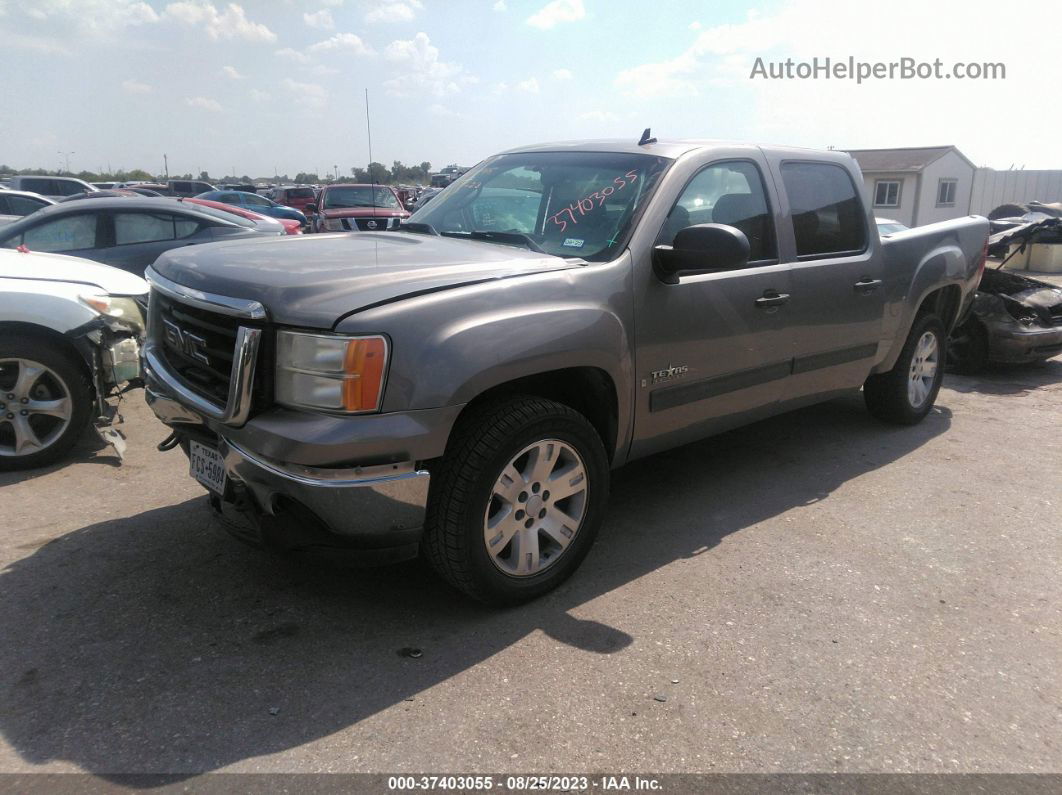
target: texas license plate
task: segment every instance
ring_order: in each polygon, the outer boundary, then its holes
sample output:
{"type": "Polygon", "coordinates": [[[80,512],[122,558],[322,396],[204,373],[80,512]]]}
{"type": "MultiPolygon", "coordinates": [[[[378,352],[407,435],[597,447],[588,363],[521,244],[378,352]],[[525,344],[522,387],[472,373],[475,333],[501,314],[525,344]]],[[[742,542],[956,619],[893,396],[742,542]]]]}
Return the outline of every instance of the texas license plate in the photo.
{"type": "Polygon", "coordinates": [[[225,479],[225,472],[223,459],[219,452],[213,448],[190,439],[190,475],[208,489],[220,495],[224,495],[225,479]]]}

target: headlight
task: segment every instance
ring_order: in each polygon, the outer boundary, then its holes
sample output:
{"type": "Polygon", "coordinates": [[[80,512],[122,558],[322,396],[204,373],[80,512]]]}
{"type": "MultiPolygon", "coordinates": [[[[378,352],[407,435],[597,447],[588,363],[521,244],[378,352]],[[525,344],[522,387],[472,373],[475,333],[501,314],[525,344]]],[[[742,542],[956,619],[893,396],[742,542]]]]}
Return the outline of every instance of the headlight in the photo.
{"type": "Polygon", "coordinates": [[[102,315],[139,334],[143,334],[145,327],[143,315],[139,306],[133,298],[127,297],[116,297],[105,294],[81,294],[78,299],[84,304],[102,315]]]}
{"type": "Polygon", "coordinates": [[[331,219],[327,218],[323,220],[323,229],[330,231],[342,231],[344,227],[342,219],[331,219]]]}
{"type": "Polygon", "coordinates": [[[349,337],[280,331],[277,335],[277,356],[275,388],[277,402],[290,407],[350,413],[379,411],[388,352],[387,341],[383,336],[349,337]]]}

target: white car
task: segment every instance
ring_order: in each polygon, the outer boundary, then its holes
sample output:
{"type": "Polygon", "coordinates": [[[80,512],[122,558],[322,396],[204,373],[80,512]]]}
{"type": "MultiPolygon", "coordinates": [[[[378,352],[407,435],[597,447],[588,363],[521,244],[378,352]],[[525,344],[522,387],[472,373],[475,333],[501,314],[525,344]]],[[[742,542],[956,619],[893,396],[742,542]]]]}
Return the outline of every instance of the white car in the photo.
{"type": "Polygon", "coordinates": [[[0,227],[19,220],[37,210],[57,203],[53,199],[30,192],[5,189],[0,196],[0,227]]]}
{"type": "Polygon", "coordinates": [[[91,422],[120,455],[124,446],[121,436],[109,425],[115,414],[107,399],[140,378],[139,356],[148,286],[144,279],[120,269],[75,257],[14,249],[0,251],[0,470],[32,468],[52,463],[64,456],[91,422]]]}

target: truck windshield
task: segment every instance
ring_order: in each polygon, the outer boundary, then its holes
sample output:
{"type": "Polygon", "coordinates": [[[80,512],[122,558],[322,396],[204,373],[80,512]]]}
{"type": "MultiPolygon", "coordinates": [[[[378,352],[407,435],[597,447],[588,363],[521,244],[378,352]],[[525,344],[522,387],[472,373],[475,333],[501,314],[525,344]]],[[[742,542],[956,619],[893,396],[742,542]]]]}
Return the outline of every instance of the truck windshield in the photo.
{"type": "Polygon", "coordinates": [[[539,249],[553,255],[599,261],[610,259],[624,246],[636,214],[644,205],[670,160],[645,154],[597,152],[536,152],[501,155],[488,159],[462,176],[411,217],[410,222],[429,225],[440,234],[539,249]]]}
{"type": "Polygon", "coordinates": [[[323,209],[358,208],[369,208],[374,207],[393,208],[397,209],[399,205],[395,194],[388,188],[368,186],[358,186],[354,187],[341,187],[329,188],[324,191],[323,209]]]}

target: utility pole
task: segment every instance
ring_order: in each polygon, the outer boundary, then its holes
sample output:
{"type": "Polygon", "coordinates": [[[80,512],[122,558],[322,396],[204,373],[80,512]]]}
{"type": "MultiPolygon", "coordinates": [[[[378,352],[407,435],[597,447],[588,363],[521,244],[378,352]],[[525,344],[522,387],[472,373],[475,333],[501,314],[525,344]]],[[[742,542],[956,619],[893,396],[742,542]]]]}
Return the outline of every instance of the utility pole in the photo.
{"type": "Polygon", "coordinates": [[[168,157],[164,152],[164,170],[165,176],[167,180],[169,179],[168,164],[168,157]]]}
{"type": "Polygon", "coordinates": [[[77,153],[73,151],[68,152],[60,151],[56,154],[58,154],[65,157],[65,170],[68,174],[70,172],[70,168],[69,163],[70,156],[77,153]]]}

